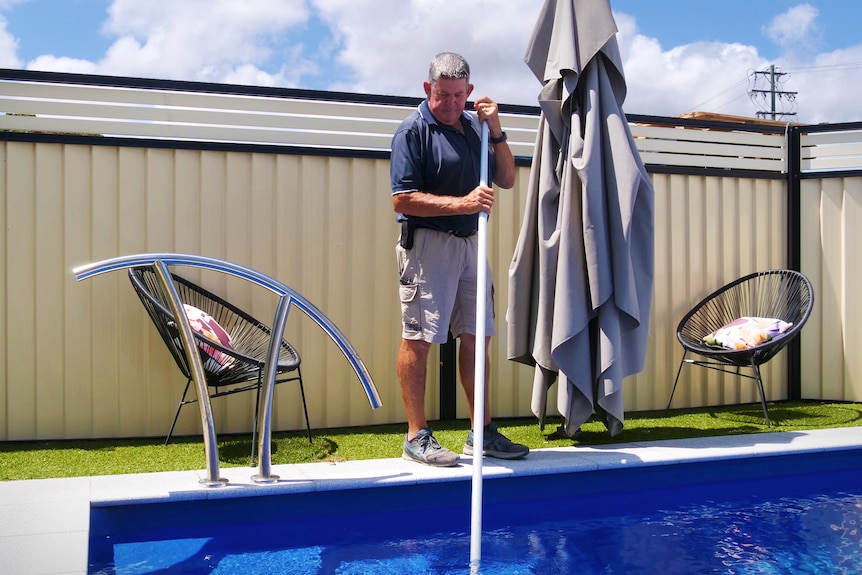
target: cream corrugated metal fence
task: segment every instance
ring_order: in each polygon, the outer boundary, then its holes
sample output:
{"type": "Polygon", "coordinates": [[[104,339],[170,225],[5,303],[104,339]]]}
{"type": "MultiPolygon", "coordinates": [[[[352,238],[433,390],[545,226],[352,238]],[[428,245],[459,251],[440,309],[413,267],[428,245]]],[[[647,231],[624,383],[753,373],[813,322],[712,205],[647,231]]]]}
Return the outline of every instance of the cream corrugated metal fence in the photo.
{"type": "Polygon", "coordinates": [[[862,401],[862,272],[859,255],[862,250],[862,178],[856,177],[802,180],[802,269],[812,282],[817,297],[812,322],[800,333],[803,342],[802,385],[803,397],[841,400],[857,402],[862,401]]]}
{"type": "MultiPolygon", "coordinates": [[[[345,333],[367,365],[383,397],[384,408],[371,411],[346,362],[319,329],[292,316],[286,336],[301,350],[312,425],[323,427],[402,421],[401,400],[394,374],[395,352],[400,332],[394,250],[397,232],[388,191],[388,164],[386,160],[9,142],[2,145],[5,294],[5,439],[160,435],[167,429],[183,380],[122,273],[74,282],[72,267],[118,255],[163,251],[200,254],[238,263],[279,279],[309,298],[345,333]]],[[[646,369],[625,385],[628,410],[656,409],[666,401],[680,352],[674,337],[676,323],[691,304],[727,279],[755,270],[784,265],[784,193],[782,181],[656,175],[656,277],[651,344],[646,369]]],[[[514,191],[501,191],[488,231],[497,294],[498,336],[493,349],[493,412],[500,416],[528,416],[532,370],[505,360],[505,303],[508,299],[506,274],[520,225],[529,169],[521,166],[514,191]]],[[[712,376],[680,391],[680,405],[731,403],[757,400],[746,382],[720,385],[712,376]]],[[[274,313],[274,300],[222,277],[199,277],[196,271],[192,276],[269,324],[274,313]]],[[[213,402],[220,432],[248,431],[251,421],[252,395],[213,402]]],[[[297,390],[278,388],[274,425],[279,429],[302,427],[297,390]]],[[[773,362],[766,375],[770,399],[784,397],[782,362],[773,362]]],[[[194,409],[186,409],[177,432],[194,433],[200,421],[194,409]]],[[[429,414],[439,405],[436,384],[428,390],[429,414]]],[[[466,404],[459,398],[458,416],[467,417],[466,404]]],[[[436,380],[432,359],[429,377],[436,380]]]]}

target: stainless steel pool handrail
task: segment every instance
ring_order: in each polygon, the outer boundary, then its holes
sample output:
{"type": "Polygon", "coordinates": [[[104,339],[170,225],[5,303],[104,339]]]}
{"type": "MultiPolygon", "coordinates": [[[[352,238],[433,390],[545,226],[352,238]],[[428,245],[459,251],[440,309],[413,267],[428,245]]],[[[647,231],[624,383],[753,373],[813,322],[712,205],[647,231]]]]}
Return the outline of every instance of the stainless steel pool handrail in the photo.
{"type": "Polygon", "coordinates": [[[207,391],[205,374],[201,357],[196,351],[196,345],[193,333],[187,316],[184,311],[182,302],[167,266],[162,261],[155,261],[153,265],[161,285],[168,297],[168,302],[177,324],[180,337],[190,365],[192,378],[195,383],[199,398],[203,398],[199,402],[205,449],[207,476],[199,482],[207,487],[217,487],[227,484],[227,480],[220,477],[218,460],[217,439],[213,423],[212,410],[207,391]]]}
{"type": "Polygon", "coordinates": [[[266,365],[260,404],[264,410],[259,417],[259,473],[251,478],[257,483],[269,483],[279,479],[271,474],[271,419],[272,397],[277,369],[278,352],[290,306],[294,304],[320,326],[345,355],[358,377],[372,408],[377,409],[382,405],[379,394],[364,364],[351,344],[331,321],[310,302],[293,289],[274,279],[249,268],[214,258],[189,254],[167,253],[149,253],[121,256],[77,267],[72,270],[78,281],[115,270],[151,265],[156,269],[168,297],[171,308],[180,325],[181,340],[187,355],[191,359],[192,375],[198,392],[207,462],[207,478],[200,483],[212,487],[224,485],[225,481],[219,477],[218,456],[215,429],[203,369],[185,313],[181,313],[182,303],[167,269],[167,265],[181,265],[218,271],[249,281],[278,295],[280,299],[271,334],[270,352],[266,365]]]}
{"type": "MultiPolygon", "coordinates": [[[[271,414],[274,389],[274,383],[277,373],[277,360],[280,351],[281,337],[275,337],[276,333],[283,334],[292,299],[290,295],[285,295],[280,298],[275,316],[268,357],[276,359],[266,364],[264,380],[266,384],[259,397],[258,413],[271,414]]],[[[275,483],[280,477],[271,473],[271,417],[258,417],[258,444],[259,461],[258,473],[252,476],[252,480],[257,483],[275,483]]]]}

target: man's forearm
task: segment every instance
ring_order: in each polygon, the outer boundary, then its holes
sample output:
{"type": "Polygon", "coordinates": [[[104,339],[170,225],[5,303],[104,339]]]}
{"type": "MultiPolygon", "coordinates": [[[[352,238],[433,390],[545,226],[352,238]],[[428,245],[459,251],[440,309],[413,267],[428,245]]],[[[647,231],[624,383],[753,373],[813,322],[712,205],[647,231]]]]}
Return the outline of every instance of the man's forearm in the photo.
{"type": "Polygon", "coordinates": [[[506,140],[497,144],[493,144],[493,148],[495,159],[495,170],[493,176],[494,183],[500,187],[506,189],[510,189],[514,186],[516,173],[513,155],[506,140]]]}
{"type": "Polygon", "coordinates": [[[452,215],[459,215],[467,213],[476,213],[476,211],[470,212],[465,211],[464,197],[448,196],[442,196],[419,191],[393,194],[393,203],[394,211],[401,214],[420,217],[430,217],[452,215]]]}

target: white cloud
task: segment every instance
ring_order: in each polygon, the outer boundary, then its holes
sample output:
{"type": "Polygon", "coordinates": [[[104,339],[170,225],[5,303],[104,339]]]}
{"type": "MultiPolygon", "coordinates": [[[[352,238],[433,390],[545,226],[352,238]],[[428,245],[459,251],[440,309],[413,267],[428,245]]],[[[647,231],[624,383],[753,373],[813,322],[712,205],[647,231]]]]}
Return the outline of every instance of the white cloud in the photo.
{"type": "Polygon", "coordinates": [[[443,50],[461,53],[471,64],[472,81],[476,87],[475,95],[486,94],[500,101],[509,103],[534,104],[540,86],[523,62],[524,50],[542,1],[536,0],[312,0],[323,19],[332,27],[339,42],[338,62],[353,73],[349,77],[333,79],[333,86],[343,89],[397,95],[422,96],[422,82],[427,78],[427,66],[433,56],[443,50]]]}
{"type": "Polygon", "coordinates": [[[736,43],[698,42],[665,49],[658,40],[641,34],[633,17],[624,13],[614,13],[618,28],[618,38],[628,90],[624,108],[628,113],[653,115],[674,116],[688,112],[709,112],[745,116],[753,115],[754,109],[748,98],[748,73],[765,64],[754,47],[736,43]]]}
{"type": "Polygon", "coordinates": [[[278,56],[279,36],[292,28],[303,25],[310,16],[305,0],[257,0],[253,2],[238,2],[230,0],[147,0],[115,0],[108,10],[109,16],[103,27],[103,33],[118,37],[97,67],[104,73],[205,81],[225,81],[229,78],[276,84],[285,82],[284,74],[265,72],[264,68],[270,59],[278,56]]]}
{"type": "Polygon", "coordinates": [[[754,48],[740,44],[696,43],[675,47],[663,52],[655,40],[638,36],[633,39],[623,64],[628,86],[628,95],[625,105],[626,110],[633,113],[664,115],[673,115],[693,111],[715,111],[721,113],[739,115],[751,115],[752,109],[747,94],[748,87],[747,78],[748,72],[765,64],[754,48]]]}
{"type": "Polygon", "coordinates": [[[17,55],[18,45],[18,40],[7,31],[7,21],[0,15],[0,67],[13,68],[18,68],[22,65],[17,55]]]}
{"type": "Polygon", "coordinates": [[[31,0],[0,0],[0,11],[5,11],[15,6],[16,5],[25,3],[31,0]]]}
{"type": "Polygon", "coordinates": [[[862,114],[858,105],[859,93],[862,88],[862,44],[803,59],[788,59],[779,61],[780,68],[791,71],[786,87],[788,90],[797,91],[796,100],[799,111],[799,121],[807,123],[862,121],[862,114]]]}
{"type": "Polygon", "coordinates": [[[28,63],[28,69],[53,72],[81,73],[82,74],[93,74],[98,72],[96,64],[90,61],[66,57],[58,57],[51,55],[42,55],[28,63]]]}
{"type": "Polygon", "coordinates": [[[862,75],[858,74],[862,66],[862,43],[826,53],[818,53],[816,47],[820,42],[822,30],[818,21],[819,11],[809,4],[801,4],[777,16],[765,30],[767,36],[784,48],[783,54],[775,61],[776,68],[783,72],[781,91],[796,92],[787,96],[794,99],[791,106],[798,111],[797,121],[808,123],[861,121],[862,117],[858,104],[858,94],[862,87],[862,75]]]}
{"type": "Polygon", "coordinates": [[[819,29],[816,21],[819,14],[818,9],[809,4],[800,4],[775,17],[769,25],[764,27],[763,31],[766,36],[784,48],[793,49],[800,45],[809,46],[816,42],[819,29]]]}

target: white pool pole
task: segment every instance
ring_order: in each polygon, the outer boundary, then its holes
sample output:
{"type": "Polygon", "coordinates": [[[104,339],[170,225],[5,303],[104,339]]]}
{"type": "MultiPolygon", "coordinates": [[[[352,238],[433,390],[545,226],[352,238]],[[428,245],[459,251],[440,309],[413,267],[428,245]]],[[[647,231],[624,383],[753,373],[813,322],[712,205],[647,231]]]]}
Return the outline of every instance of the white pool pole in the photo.
{"type": "MultiPolygon", "coordinates": [[[[475,369],[473,399],[473,463],[471,517],[470,574],[478,574],[481,557],[482,517],[482,490],[483,482],[482,473],[484,434],[485,372],[485,332],[487,277],[487,228],[488,214],[483,211],[479,213],[478,228],[476,321],[475,348],[475,369]]],[[[481,133],[480,185],[490,185],[488,171],[489,125],[483,121],[481,133]]]]}

